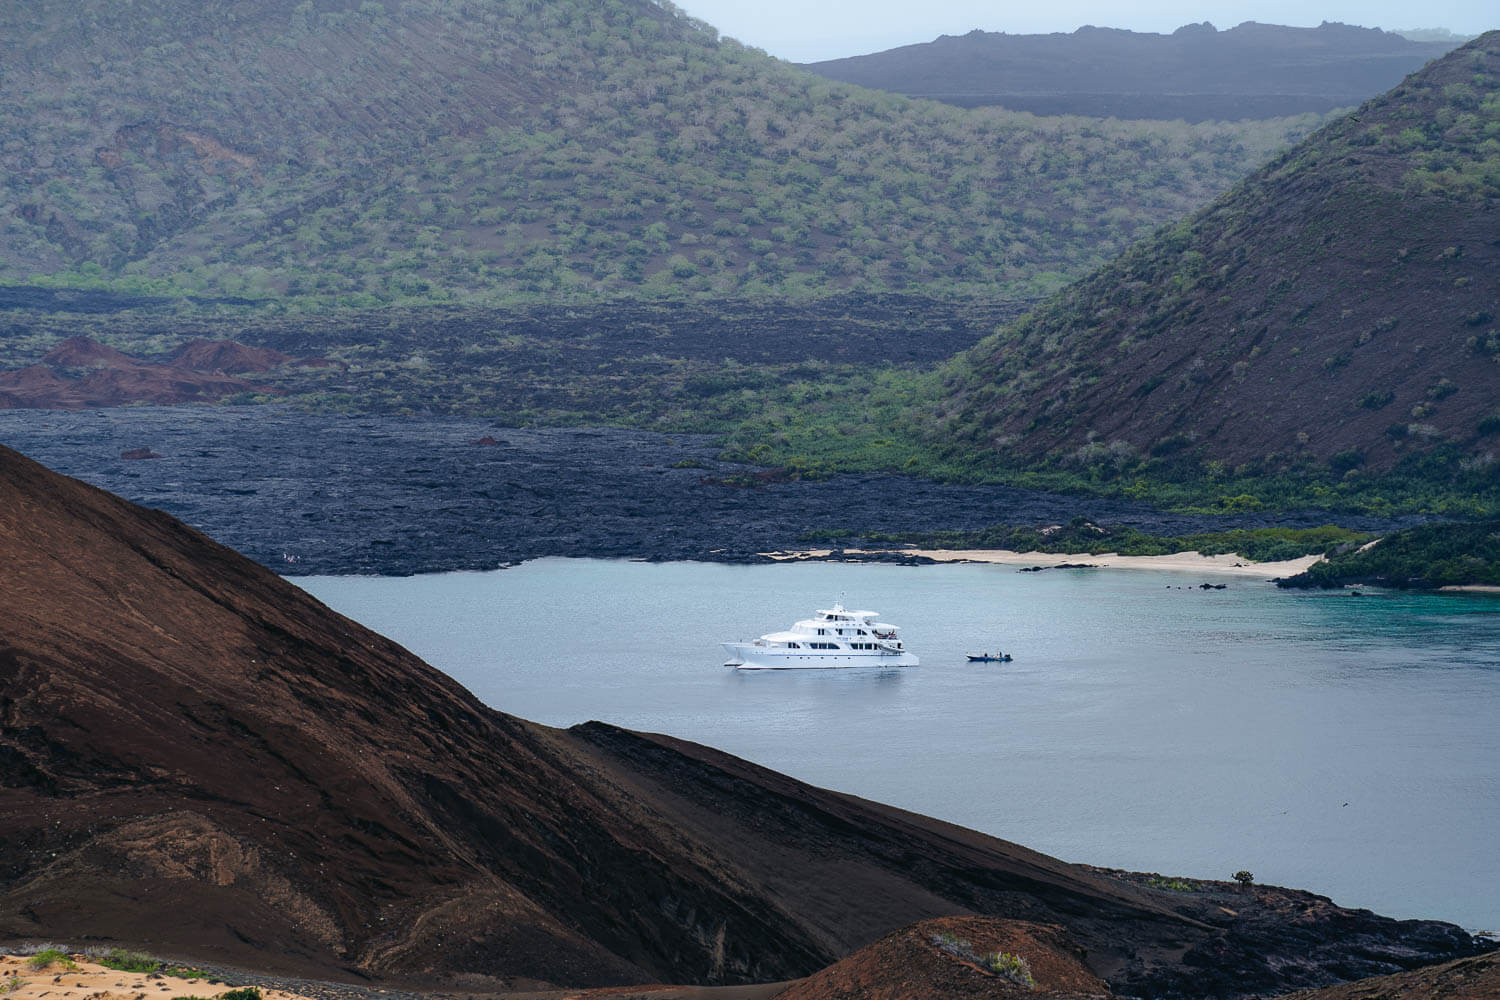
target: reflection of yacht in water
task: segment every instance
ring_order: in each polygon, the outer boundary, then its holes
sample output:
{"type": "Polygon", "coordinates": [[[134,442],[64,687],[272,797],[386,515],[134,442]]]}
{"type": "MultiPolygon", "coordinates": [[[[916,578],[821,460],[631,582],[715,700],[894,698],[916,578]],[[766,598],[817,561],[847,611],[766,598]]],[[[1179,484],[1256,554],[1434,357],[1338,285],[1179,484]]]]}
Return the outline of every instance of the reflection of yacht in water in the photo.
{"type": "Polygon", "coordinates": [[[731,658],[724,665],[750,669],[833,668],[860,666],[918,666],[918,657],[904,650],[897,626],[876,621],[876,611],[848,611],[839,603],[832,608],[818,610],[814,618],[798,621],[789,630],[767,634],[751,642],[727,642],[721,644],[731,658]]]}

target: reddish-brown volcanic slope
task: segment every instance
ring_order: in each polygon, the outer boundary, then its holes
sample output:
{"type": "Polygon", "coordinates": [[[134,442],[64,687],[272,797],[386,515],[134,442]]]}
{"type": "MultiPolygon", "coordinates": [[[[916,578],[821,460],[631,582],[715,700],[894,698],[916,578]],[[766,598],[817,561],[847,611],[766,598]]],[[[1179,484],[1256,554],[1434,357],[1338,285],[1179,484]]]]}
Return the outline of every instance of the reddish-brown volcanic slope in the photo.
{"type": "Polygon", "coordinates": [[[43,363],[57,367],[130,367],[139,364],[138,360],[115,349],[84,336],[75,336],[65,340],[43,357],[43,363]]]}
{"type": "Polygon", "coordinates": [[[1338,986],[1288,995],[1280,1000],[1500,1000],[1500,950],[1489,954],[1434,966],[1411,972],[1363,980],[1338,986]]]}
{"type": "Polygon", "coordinates": [[[48,408],[69,409],[116,406],[141,403],[164,405],[212,401],[259,388],[224,372],[266,370],[288,359],[277,351],[248,348],[231,342],[192,341],[177,353],[182,359],[166,365],[146,362],[80,335],[66,340],[44,356],[43,364],[0,374],[0,408],[48,408]]]}
{"type": "Polygon", "coordinates": [[[78,380],[66,379],[45,365],[36,364],[17,370],[0,372],[0,408],[34,408],[37,400],[44,399],[55,400],[56,408],[78,408],[82,406],[81,397],[77,391],[78,380]]]}
{"type": "Polygon", "coordinates": [[[1307,463],[1382,471],[1445,446],[1439,469],[1485,468],[1496,460],[1495,413],[1500,385],[1500,183],[1490,137],[1500,126],[1500,31],[1491,32],[1434,62],[1387,94],[1329,125],[1181,224],[1159,232],[975,348],[950,372],[946,435],[968,446],[1107,469],[1147,456],[1175,462],[1185,457],[1271,471],[1307,463]]]}
{"type": "Polygon", "coordinates": [[[170,356],[171,363],[179,367],[200,372],[220,372],[230,374],[269,371],[292,360],[290,356],[270,348],[254,348],[232,341],[214,341],[198,338],[186,343],[170,356]]]}
{"type": "Polygon", "coordinates": [[[1084,967],[1081,949],[1058,927],[991,918],[969,917],[925,921],[903,928],[778,994],[775,1000],[927,1000],[934,997],[957,1000],[1035,996],[1056,999],[1110,996],[1109,987],[1084,967]],[[993,973],[941,946],[943,938],[978,957],[1000,952],[1019,956],[1027,962],[1036,988],[1031,989],[993,973]]]}
{"type": "Polygon", "coordinates": [[[200,959],[336,977],[343,970],[407,981],[458,971],[568,983],[783,981],[808,974],[906,923],[932,916],[977,913],[1060,924],[1087,950],[1095,973],[1132,984],[1203,982],[1199,995],[1266,993],[1458,957],[1473,946],[1451,925],[1394,922],[1337,908],[1295,909],[1304,893],[1245,897],[1236,911],[1138,885],[940,822],[808,786],[701,746],[592,724],[561,732],[495,712],[401,648],[331,611],[268,571],[166,516],[57,475],[0,447],[0,796],[0,937],[115,940],[200,959]]]}

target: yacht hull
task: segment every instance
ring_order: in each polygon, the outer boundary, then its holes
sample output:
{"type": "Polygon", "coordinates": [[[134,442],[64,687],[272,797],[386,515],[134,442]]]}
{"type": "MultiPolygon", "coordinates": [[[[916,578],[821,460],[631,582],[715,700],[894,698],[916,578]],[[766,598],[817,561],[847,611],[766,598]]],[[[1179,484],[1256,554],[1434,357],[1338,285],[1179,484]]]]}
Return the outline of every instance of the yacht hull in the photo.
{"type": "Polygon", "coordinates": [[[828,653],[800,650],[769,649],[749,643],[721,643],[729,658],[724,665],[744,669],[835,669],[861,667],[914,667],[920,665],[917,656],[908,652],[864,651],[857,650],[828,653]]]}

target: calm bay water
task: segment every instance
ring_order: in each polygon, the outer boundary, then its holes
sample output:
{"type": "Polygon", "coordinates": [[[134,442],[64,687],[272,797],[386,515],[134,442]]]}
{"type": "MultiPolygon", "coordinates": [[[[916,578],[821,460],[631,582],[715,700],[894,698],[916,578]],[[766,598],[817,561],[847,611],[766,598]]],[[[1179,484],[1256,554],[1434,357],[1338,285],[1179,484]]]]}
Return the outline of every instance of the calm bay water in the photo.
{"type": "Polygon", "coordinates": [[[333,607],[401,643],[463,683],[491,707],[560,727],[592,719],[704,742],[805,780],[969,826],[1072,861],[1212,879],[1250,868],[1259,881],[1305,888],[1392,916],[1447,919],[1483,931],[1500,924],[1500,597],[1288,593],[1263,583],[1232,580],[1223,592],[1196,589],[1208,576],[1133,570],[1071,570],[1019,575],[1013,567],[966,565],[907,567],[813,563],[765,566],[543,559],[503,571],[406,577],[307,577],[293,581],[333,607]],[[920,668],[750,672],[724,668],[719,642],[777,630],[835,601],[881,612],[922,660],[920,668]],[[968,664],[963,654],[1001,647],[1015,656],[1011,664],[968,664]]]}

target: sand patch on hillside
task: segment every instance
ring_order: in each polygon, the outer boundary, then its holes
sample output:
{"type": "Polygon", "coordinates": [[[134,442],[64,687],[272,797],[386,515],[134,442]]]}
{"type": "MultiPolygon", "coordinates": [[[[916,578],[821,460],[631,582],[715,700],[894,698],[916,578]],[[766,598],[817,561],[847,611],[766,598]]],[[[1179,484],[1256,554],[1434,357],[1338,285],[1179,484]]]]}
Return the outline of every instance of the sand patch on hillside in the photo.
{"type": "MultiPolygon", "coordinates": [[[[155,973],[146,974],[117,971],[89,961],[77,955],[72,957],[77,969],[65,969],[59,962],[40,969],[32,967],[27,957],[0,956],[0,995],[7,1000],[177,1000],[189,997],[214,998],[239,987],[234,984],[155,973]]],[[[312,1000],[303,995],[272,989],[261,989],[263,1000],[312,1000]]]]}

